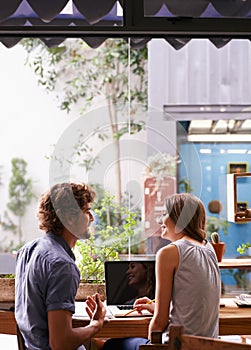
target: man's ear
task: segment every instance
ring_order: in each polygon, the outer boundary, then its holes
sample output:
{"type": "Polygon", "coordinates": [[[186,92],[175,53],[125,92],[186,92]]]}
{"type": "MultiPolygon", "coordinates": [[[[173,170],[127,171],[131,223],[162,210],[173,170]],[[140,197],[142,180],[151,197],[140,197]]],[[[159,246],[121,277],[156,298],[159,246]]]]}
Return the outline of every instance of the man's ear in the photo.
{"type": "Polygon", "coordinates": [[[66,227],[72,227],[72,226],[76,220],[76,215],[74,215],[74,214],[70,212],[66,212],[65,214],[64,212],[64,216],[66,227]]]}
{"type": "Polygon", "coordinates": [[[64,227],[70,230],[76,218],[74,218],[74,214],[70,212],[65,212],[60,209],[59,208],[56,212],[57,215],[59,219],[62,223],[64,227]]]}

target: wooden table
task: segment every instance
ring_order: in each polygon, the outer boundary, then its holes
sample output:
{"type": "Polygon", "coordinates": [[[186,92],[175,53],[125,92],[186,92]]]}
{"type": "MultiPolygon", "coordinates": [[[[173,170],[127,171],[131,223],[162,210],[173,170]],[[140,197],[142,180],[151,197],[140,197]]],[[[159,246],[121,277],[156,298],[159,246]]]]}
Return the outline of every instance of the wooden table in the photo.
{"type": "MultiPolygon", "coordinates": [[[[222,298],[220,303],[226,306],[220,308],[219,325],[219,331],[220,335],[244,335],[251,334],[251,308],[241,308],[236,305],[232,298],[222,298]]],[[[108,320],[104,325],[103,329],[96,336],[101,338],[118,337],[130,337],[134,336],[139,337],[147,337],[148,331],[148,325],[151,318],[147,317],[140,317],[136,318],[135,317],[131,318],[117,318],[108,320]]],[[[87,320],[73,318],[73,326],[76,327],[82,326],[88,324],[87,320]]]]}
{"type": "MultiPolygon", "coordinates": [[[[222,301],[226,306],[220,308],[220,318],[219,323],[220,331],[220,335],[235,335],[233,334],[244,335],[251,334],[251,308],[240,308],[234,303],[233,299],[227,298],[223,298],[222,301]]],[[[136,336],[143,337],[147,337],[148,327],[151,318],[147,317],[133,317],[129,318],[117,318],[106,320],[102,330],[95,336],[101,338],[120,337],[132,337],[136,336]]],[[[13,311],[0,311],[0,333],[7,334],[16,334],[16,325],[13,311]]],[[[89,323],[88,319],[81,318],[73,318],[73,326],[76,327],[84,326],[89,323]]]]}
{"type": "MultiPolygon", "coordinates": [[[[251,308],[240,308],[229,298],[225,298],[221,300],[226,306],[220,308],[220,320],[219,318],[220,335],[251,335],[251,308]]],[[[150,321],[150,317],[132,317],[130,318],[124,318],[118,319],[118,318],[107,320],[104,325],[102,330],[96,336],[102,338],[119,337],[132,337],[136,336],[143,337],[147,337],[148,329],[148,325],[150,321]]],[[[16,325],[13,311],[0,311],[0,333],[7,334],[16,334],[16,325]]],[[[251,268],[251,259],[223,259],[223,261],[218,264],[221,269],[244,268],[251,268]]],[[[87,319],[73,318],[73,326],[78,327],[87,325],[89,322],[87,319]]]]}
{"type": "Polygon", "coordinates": [[[4,311],[0,310],[0,334],[16,334],[16,323],[13,311],[4,311]]]}
{"type": "Polygon", "coordinates": [[[234,302],[232,298],[222,298],[221,300],[226,306],[220,308],[219,327],[220,335],[233,335],[237,334],[240,335],[244,335],[251,334],[251,308],[241,308],[237,306],[234,302]]]}
{"type": "MultiPolygon", "coordinates": [[[[151,317],[133,317],[129,318],[115,318],[106,320],[102,329],[94,338],[104,338],[102,339],[110,338],[133,337],[142,337],[147,338],[148,334],[148,327],[151,317]]],[[[90,321],[78,318],[73,318],[73,327],[80,327],[88,324],[90,321]]]]}

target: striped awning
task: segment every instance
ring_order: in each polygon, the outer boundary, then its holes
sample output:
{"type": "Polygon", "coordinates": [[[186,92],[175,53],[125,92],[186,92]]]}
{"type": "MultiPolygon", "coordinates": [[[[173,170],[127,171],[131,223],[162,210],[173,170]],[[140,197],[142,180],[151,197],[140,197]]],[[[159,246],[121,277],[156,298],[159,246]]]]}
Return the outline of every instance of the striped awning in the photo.
{"type": "Polygon", "coordinates": [[[1,0],[0,5],[0,40],[6,47],[12,47],[24,37],[41,37],[48,46],[56,46],[68,37],[80,37],[92,47],[98,47],[107,37],[118,37],[131,38],[131,45],[138,48],[153,38],[163,38],[177,49],[181,48],[190,40],[194,38],[208,38],[219,48],[223,46],[233,38],[251,38],[251,0],[126,0],[1,0]]]}

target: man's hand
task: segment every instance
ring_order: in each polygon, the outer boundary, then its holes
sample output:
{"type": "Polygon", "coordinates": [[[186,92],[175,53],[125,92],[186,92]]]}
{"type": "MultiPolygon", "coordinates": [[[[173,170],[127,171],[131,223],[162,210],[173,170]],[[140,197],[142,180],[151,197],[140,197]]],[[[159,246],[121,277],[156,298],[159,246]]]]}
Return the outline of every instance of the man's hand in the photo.
{"type": "Polygon", "coordinates": [[[49,340],[51,349],[77,349],[80,345],[94,337],[101,329],[103,325],[106,312],[105,306],[103,304],[98,293],[92,296],[87,298],[86,305],[86,309],[88,314],[90,318],[89,324],[83,327],[72,328],[72,312],[68,310],[61,309],[48,311],[49,340]]]}
{"type": "Polygon", "coordinates": [[[89,296],[86,301],[86,309],[87,313],[91,320],[101,321],[102,325],[106,314],[106,309],[103,303],[100,298],[100,295],[97,293],[92,296],[89,296]]]}

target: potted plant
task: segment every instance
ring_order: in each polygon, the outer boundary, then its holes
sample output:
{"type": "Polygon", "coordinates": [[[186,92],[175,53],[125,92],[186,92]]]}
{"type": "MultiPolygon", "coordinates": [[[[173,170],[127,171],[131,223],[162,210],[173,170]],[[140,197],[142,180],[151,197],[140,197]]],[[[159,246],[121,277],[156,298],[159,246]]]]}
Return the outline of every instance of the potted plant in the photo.
{"type": "Polygon", "coordinates": [[[211,235],[211,243],[215,251],[218,261],[219,262],[223,261],[222,260],[223,255],[225,251],[225,243],[221,241],[220,242],[220,237],[218,232],[213,232],[211,235]]]}
{"type": "Polygon", "coordinates": [[[247,242],[248,243],[242,243],[242,244],[238,246],[237,251],[238,253],[247,257],[250,257],[251,255],[251,243],[247,242]]]}
{"type": "Polygon", "coordinates": [[[96,225],[90,228],[91,234],[87,240],[81,240],[77,242],[74,251],[76,258],[76,262],[81,274],[81,281],[76,298],[76,300],[85,300],[87,295],[91,295],[95,292],[99,292],[102,299],[105,299],[104,270],[104,262],[108,260],[119,260],[119,254],[126,251],[134,234],[137,223],[136,219],[137,213],[130,211],[124,206],[120,206],[113,201],[115,197],[106,192],[99,204],[94,210],[97,221],[96,225]]]}
{"type": "Polygon", "coordinates": [[[0,275],[0,303],[14,303],[15,297],[15,280],[14,275],[12,275],[6,274],[8,275],[0,275]]]}
{"type": "Polygon", "coordinates": [[[6,307],[8,308],[14,303],[15,295],[15,274],[14,276],[15,268],[15,259],[16,251],[22,246],[19,244],[15,245],[13,241],[9,242],[4,238],[0,240],[0,303],[6,303],[6,307]]]}

